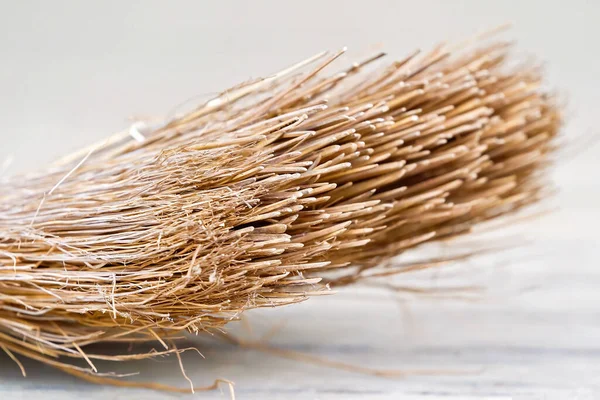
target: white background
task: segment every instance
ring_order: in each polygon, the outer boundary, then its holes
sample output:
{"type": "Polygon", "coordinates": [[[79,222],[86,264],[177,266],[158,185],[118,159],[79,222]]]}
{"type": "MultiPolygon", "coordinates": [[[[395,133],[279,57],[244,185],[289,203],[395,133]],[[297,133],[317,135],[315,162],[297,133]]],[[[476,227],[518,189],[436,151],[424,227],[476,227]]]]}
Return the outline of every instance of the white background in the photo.
{"type": "MultiPolygon", "coordinates": [[[[128,127],[131,117],[162,117],[184,101],[202,99],[239,82],[268,74],[325,49],[335,50],[349,45],[348,60],[356,60],[384,48],[394,58],[445,40],[459,40],[484,29],[507,22],[515,23],[508,37],[515,39],[522,54],[534,53],[546,63],[548,84],[568,100],[568,123],[564,130],[564,142],[576,144],[599,132],[600,1],[320,1],[203,1],[0,1],[0,162],[12,158],[6,174],[41,167],[56,157],[128,127]]],[[[442,272],[425,280],[430,285],[443,284],[444,280],[459,279],[489,287],[476,302],[398,298],[382,291],[352,290],[296,306],[249,317],[257,332],[285,323],[270,340],[276,346],[353,364],[388,369],[435,368],[464,373],[426,377],[382,378],[294,361],[216,343],[199,343],[207,359],[189,355],[183,359],[189,376],[200,386],[219,376],[235,381],[238,399],[456,398],[460,396],[510,396],[527,399],[600,399],[600,273],[598,269],[598,230],[600,226],[598,168],[599,145],[568,158],[561,152],[553,176],[560,191],[552,205],[553,214],[526,227],[529,242],[524,248],[442,272]]],[[[21,379],[17,367],[6,357],[0,356],[0,398],[88,398],[92,399],[163,398],[162,393],[91,386],[34,363],[26,363],[30,377],[21,379]]],[[[163,360],[118,366],[102,365],[107,370],[141,371],[140,380],[155,380],[180,386],[186,385],[175,363],[163,360]]],[[[516,240],[511,229],[490,240],[516,240]]],[[[203,394],[200,398],[228,398],[218,392],[203,394]]],[[[247,328],[237,327],[240,334],[249,335],[247,328]]]]}

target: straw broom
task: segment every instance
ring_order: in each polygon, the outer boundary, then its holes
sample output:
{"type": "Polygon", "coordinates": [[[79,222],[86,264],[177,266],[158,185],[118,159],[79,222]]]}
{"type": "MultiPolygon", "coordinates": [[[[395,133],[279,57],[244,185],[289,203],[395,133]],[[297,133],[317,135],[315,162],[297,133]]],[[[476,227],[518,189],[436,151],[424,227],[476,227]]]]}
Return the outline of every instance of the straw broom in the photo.
{"type": "Polygon", "coordinates": [[[39,173],[4,179],[0,196],[0,347],[19,364],[19,356],[34,358],[95,382],[107,382],[93,365],[96,359],[122,360],[153,356],[161,353],[107,356],[83,351],[88,344],[111,341],[159,340],[168,352],[180,352],[164,340],[181,331],[202,332],[221,327],[248,309],[290,304],[327,291],[328,286],[427,267],[419,264],[391,268],[385,261],[419,244],[466,234],[476,223],[516,211],[539,200],[545,193],[544,168],[562,119],[552,97],[542,91],[540,69],[528,65],[509,68],[510,43],[478,43],[466,49],[449,49],[446,45],[381,66],[382,54],[328,76],[322,71],[342,54],[321,54],[272,76],[232,88],[198,108],[159,127],[141,132],[135,128],[66,158],[39,173]],[[88,367],[77,365],[84,358],[88,367]]]}

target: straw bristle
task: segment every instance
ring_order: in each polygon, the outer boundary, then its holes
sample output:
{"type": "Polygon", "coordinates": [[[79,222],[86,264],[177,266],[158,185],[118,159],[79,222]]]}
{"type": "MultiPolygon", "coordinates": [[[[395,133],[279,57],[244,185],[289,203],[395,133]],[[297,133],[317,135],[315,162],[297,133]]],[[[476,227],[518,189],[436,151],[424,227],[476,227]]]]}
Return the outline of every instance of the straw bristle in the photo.
{"type": "Polygon", "coordinates": [[[553,99],[541,91],[539,71],[533,67],[507,68],[508,44],[495,43],[455,55],[442,46],[425,55],[416,54],[366,74],[365,69],[380,56],[325,78],[321,70],[340,55],[321,55],[273,76],[232,88],[194,111],[148,133],[134,131],[113,136],[105,142],[61,161],[42,173],[8,179],[0,196],[0,343],[5,351],[38,359],[71,371],[95,373],[93,359],[112,357],[84,353],[82,348],[89,343],[117,340],[158,339],[184,330],[201,331],[224,325],[247,309],[293,303],[324,291],[326,284],[348,284],[367,274],[390,273],[381,263],[418,244],[468,232],[475,223],[517,210],[539,199],[545,186],[539,176],[561,121],[553,99]],[[72,366],[66,357],[85,358],[90,369],[72,366]],[[319,62],[310,72],[301,74],[296,71],[319,62]]]}

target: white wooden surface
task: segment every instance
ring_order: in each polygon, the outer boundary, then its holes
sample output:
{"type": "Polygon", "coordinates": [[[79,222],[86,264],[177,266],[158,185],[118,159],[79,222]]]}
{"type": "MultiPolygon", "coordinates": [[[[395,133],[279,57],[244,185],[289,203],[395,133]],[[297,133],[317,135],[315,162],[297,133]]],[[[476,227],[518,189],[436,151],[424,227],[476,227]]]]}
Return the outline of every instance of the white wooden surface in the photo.
{"type": "MultiPolygon", "coordinates": [[[[130,2],[97,3],[79,2],[48,3],[42,2],[2,3],[0,13],[0,90],[1,157],[14,156],[13,170],[25,169],[49,160],[67,148],[78,147],[124,126],[130,111],[154,113],[168,108],[183,98],[212,91],[284,65],[324,47],[365,47],[383,41],[396,56],[454,33],[461,35],[513,19],[517,24],[513,34],[528,52],[534,50],[547,60],[551,85],[567,89],[572,112],[565,135],[584,137],[599,131],[595,119],[600,98],[597,77],[600,61],[597,47],[599,6],[596,2],[570,1],[482,2],[478,1],[440,2],[335,2],[288,5],[257,3],[249,8],[192,3],[130,2]]],[[[519,237],[511,227],[486,239],[495,243],[527,243],[524,247],[409,279],[431,287],[460,283],[486,286],[486,292],[471,300],[420,298],[369,289],[351,289],[294,306],[252,313],[247,317],[252,330],[242,323],[232,328],[239,337],[254,337],[278,327],[267,342],[275,347],[365,367],[393,370],[442,369],[449,374],[385,378],[316,365],[204,339],[192,339],[206,358],[188,352],[183,358],[188,376],[198,385],[208,384],[218,377],[234,381],[237,399],[506,399],[600,399],[600,275],[598,261],[600,214],[599,145],[563,164],[553,175],[561,190],[554,203],[559,210],[521,230],[519,237]]],[[[0,354],[0,399],[159,399],[179,396],[143,390],[123,389],[86,384],[47,367],[25,361],[28,377],[22,378],[16,365],[0,354]]],[[[174,358],[114,365],[100,364],[104,370],[141,373],[133,378],[186,386],[174,358]]],[[[229,399],[227,386],[223,390],[197,394],[197,398],[229,399]]]]}

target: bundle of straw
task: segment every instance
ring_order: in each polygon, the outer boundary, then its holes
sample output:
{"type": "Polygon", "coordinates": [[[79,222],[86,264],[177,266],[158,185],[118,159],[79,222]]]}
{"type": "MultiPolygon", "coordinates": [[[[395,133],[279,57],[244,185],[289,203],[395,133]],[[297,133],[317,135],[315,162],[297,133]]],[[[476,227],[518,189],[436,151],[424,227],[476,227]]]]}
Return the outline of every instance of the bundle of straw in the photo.
{"type": "Polygon", "coordinates": [[[221,327],[247,309],[295,303],[327,290],[328,285],[348,284],[364,278],[417,269],[423,265],[391,267],[385,261],[418,244],[465,234],[478,222],[513,212],[543,197],[545,182],[539,178],[561,121],[554,99],[540,90],[541,77],[537,66],[508,67],[509,43],[479,43],[460,50],[441,46],[374,69],[382,54],[327,77],[321,71],[343,53],[322,54],[269,77],[245,83],[227,91],[189,113],[152,130],[124,132],[36,173],[4,180],[0,197],[0,347],[18,363],[18,355],[43,361],[71,373],[89,378],[97,373],[94,359],[125,359],[137,357],[85,353],[85,345],[104,341],[157,340],[182,331],[199,332],[221,327]],[[84,359],[90,367],[77,366],[77,359],[84,359]]]}

